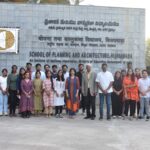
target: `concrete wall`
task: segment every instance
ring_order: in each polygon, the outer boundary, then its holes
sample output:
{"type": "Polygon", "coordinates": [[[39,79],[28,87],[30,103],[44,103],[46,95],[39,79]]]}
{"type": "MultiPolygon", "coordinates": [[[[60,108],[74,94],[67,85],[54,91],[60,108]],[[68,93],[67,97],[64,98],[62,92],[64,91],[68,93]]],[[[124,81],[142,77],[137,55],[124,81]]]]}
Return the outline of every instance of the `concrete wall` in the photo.
{"type": "Polygon", "coordinates": [[[77,63],[93,63],[94,70],[98,71],[102,62],[106,61],[109,65],[109,69],[114,72],[116,69],[125,68],[128,61],[132,61],[134,67],[138,67],[142,68],[145,67],[145,9],[118,8],[87,6],[76,6],[54,5],[16,4],[0,3],[0,27],[9,27],[13,28],[17,27],[20,29],[19,36],[19,50],[18,54],[0,54],[0,68],[6,67],[10,68],[12,64],[16,64],[20,67],[25,65],[25,63],[29,61],[35,64],[39,62],[43,65],[46,63],[59,65],[67,63],[69,66],[73,66],[77,68],[77,63]],[[38,57],[36,52],[40,53],[40,57],[38,57]]]}

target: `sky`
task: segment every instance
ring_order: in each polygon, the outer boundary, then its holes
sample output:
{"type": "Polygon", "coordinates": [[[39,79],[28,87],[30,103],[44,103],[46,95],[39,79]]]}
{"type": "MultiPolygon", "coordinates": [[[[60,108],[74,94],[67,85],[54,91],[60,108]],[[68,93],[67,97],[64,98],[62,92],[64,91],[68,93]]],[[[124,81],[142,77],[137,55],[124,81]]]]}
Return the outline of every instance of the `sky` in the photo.
{"type": "Polygon", "coordinates": [[[145,33],[146,39],[149,38],[150,38],[150,0],[84,0],[84,1],[79,4],[82,5],[89,5],[104,6],[120,7],[138,8],[145,8],[146,10],[146,19],[145,21],[146,29],[145,33]]]}

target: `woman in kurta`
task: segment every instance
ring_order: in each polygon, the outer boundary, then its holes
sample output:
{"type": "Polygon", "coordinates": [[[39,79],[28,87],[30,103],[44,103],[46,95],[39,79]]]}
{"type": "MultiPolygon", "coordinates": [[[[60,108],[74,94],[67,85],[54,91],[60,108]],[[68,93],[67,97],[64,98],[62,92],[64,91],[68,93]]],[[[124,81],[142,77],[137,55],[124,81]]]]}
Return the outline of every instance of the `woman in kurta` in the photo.
{"type": "Polygon", "coordinates": [[[138,90],[138,83],[137,79],[134,74],[132,69],[129,69],[126,76],[124,78],[123,83],[125,98],[125,116],[128,116],[128,111],[130,106],[130,120],[132,120],[134,116],[135,113],[136,103],[139,99],[138,90]]]}
{"type": "Polygon", "coordinates": [[[121,117],[122,113],[122,106],[123,90],[123,86],[122,82],[121,73],[122,72],[118,71],[115,73],[113,85],[113,92],[111,96],[112,98],[112,116],[113,118],[117,117],[121,117]]]}
{"type": "Polygon", "coordinates": [[[49,117],[52,113],[53,110],[52,110],[54,99],[54,89],[52,77],[51,71],[47,71],[46,74],[46,78],[43,82],[43,92],[44,90],[43,94],[43,98],[45,111],[46,116],[49,117]]]}
{"type": "Polygon", "coordinates": [[[21,82],[24,78],[25,70],[22,66],[19,71],[19,74],[17,80],[17,94],[20,95],[21,93],[21,82]]]}
{"type": "Polygon", "coordinates": [[[40,79],[41,73],[40,71],[37,71],[35,75],[36,78],[33,80],[33,85],[34,95],[33,93],[34,101],[34,112],[36,116],[37,114],[37,116],[41,113],[43,109],[42,102],[42,80],[40,79]]]}
{"type": "Polygon", "coordinates": [[[75,76],[76,71],[75,70],[74,68],[71,68],[69,72],[70,76],[69,76],[66,81],[66,85],[65,89],[66,88],[67,104],[67,108],[69,116],[69,118],[73,118],[73,117],[79,108],[79,101],[78,94],[80,86],[78,77],[75,76]]]}
{"type": "Polygon", "coordinates": [[[33,92],[33,88],[32,81],[30,79],[30,74],[29,72],[25,72],[25,76],[24,80],[21,81],[21,92],[20,107],[20,111],[23,118],[29,118],[31,114],[31,113],[33,110],[33,96],[32,98],[33,92]]]}
{"type": "Polygon", "coordinates": [[[56,80],[54,82],[54,87],[55,93],[54,98],[55,114],[56,118],[63,118],[62,114],[62,110],[64,105],[64,98],[65,84],[65,80],[61,69],[60,71],[59,69],[56,80]]]}

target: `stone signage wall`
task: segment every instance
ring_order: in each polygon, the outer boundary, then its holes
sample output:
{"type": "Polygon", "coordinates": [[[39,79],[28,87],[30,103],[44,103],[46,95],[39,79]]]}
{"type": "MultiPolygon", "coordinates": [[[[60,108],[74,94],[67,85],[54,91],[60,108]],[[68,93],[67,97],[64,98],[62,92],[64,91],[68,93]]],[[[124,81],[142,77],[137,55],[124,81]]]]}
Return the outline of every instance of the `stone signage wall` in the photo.
{"type": "Polygon", "coordinates": [[[51,65],[55,64],[59,65],[66,64],[70,67],[72,66],[76,68],[78,63],[92,63],[95,71],[99,70],[100,66],[103,62],[107,62],[110,70],[114,72],[116,69],[125,68],[128,61],[132,61],[134,67],[138,67],[142,68],[145,67],[145,9],[120,8],[106,7],[84,6],[51,5],[23,4],[14,4],[2,3],[0,6],[0,28],[19,28],[19,50],[17,54],[13,53],[0,53],[0,68],[5,67],[10,68],[12,64],[16,64],[20,67],[25,65],[26,62],[30,62],[33,64],[40,63],[43,65],[47,63],[51,65]]]}

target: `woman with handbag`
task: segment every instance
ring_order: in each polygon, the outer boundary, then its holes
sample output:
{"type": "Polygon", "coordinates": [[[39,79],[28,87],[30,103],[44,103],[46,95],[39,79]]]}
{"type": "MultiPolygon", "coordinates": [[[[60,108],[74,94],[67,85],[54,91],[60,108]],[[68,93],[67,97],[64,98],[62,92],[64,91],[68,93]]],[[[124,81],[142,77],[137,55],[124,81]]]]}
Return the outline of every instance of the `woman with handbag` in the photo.
{"type": "Polygon", "coordinates": [[[76,72],[74,68],[71,68],[69,72],[69,75],[71,75],[67,78],[66,83],[66,89],[67,103],[67,107],[69,118],[73,118],[73,117],[78,110],[79,108],[79,101],[78,94],[80,86],[78,77],[75,76],[76,72]]]}

